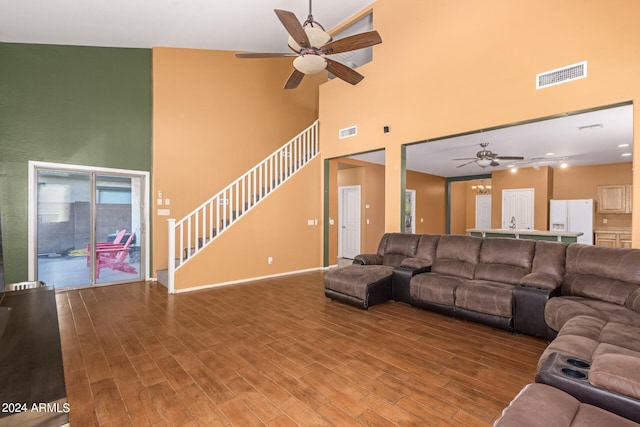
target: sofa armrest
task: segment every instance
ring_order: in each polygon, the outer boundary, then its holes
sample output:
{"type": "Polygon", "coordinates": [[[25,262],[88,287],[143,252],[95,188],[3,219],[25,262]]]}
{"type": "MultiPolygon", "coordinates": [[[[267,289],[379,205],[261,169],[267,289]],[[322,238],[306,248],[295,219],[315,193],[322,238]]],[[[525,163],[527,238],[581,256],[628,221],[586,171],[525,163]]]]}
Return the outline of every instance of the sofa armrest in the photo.
{"type": "MultiPolygon", "coordinates": [[[[405,258],[401,263],[401,267],[416,270],[423,270],[420,272],[429,271],[432,265],[432,261],[427,259],[421,258],[405,258]]],[[[419,273],[414,273],[417,274],[419,273]]]]}
{"type": "Polygon", "coordinates": [[[562,278],[546,273],[537,272],[533,272],[526,275],[520,279],[519,284],[521,286],[541,289],[548,290],[554,290],[560,287],[562,278]]]}
{"type": "Polygon", "coordinates": [[[353,264],[362,265],[382,265],[382,256],[375,254],[360,254],[354,257],[353,264]]]}
{"type": "Polygon", "coordinates": [[[607,353],[596,356],[593,361],[589,375],[589,380],[592,385],[617,393],[635,398],[640,400],[640,358],[622,354],[607,353]]]}
{"type": "Polygon", "coordinates": [[[513,293],[513,307],[514,331],[540,337],[548,338],[549,333],[549,329],[544,318],[544,313],[546,304],[549,298],[559,295],[560,288],[550,289],[545,289],[523,286],[515,286],[513,293]]]}
{"type": "Polygon", "coordinates": [[[394,269],[392,281],[392,290],[393,300],[399,302],[411,303],[410,288],[410,282],[413,277],[418,274],[431,271],[431,265],[420,268],[412,268],[403,266],[397,267],[394,269]]]}

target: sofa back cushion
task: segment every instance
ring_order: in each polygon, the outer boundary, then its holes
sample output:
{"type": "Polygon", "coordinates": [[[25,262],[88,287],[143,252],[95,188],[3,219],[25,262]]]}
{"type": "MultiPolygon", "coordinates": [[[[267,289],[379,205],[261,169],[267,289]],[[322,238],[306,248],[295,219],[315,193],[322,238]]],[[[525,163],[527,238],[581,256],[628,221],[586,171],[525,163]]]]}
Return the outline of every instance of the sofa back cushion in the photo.
{"type": "Polygon", "coordinates": [[[377,251],[377,255],[382,257],[384,254],[388,239],[394,233],[384,233],[382,237],[379,244],[377,251]]]}
{"type": "Polygon", "coordinates": [[[531,271],[535,250],[536,241],[532,240],[505,238],[486,238],[482,244],[479,257],[479,262],[476,268],[474,276],[475,279],[492,281],[513,284],[518,284],[521,278],[531,271]]]}
{"type": "Polygon", "coordinates": [[[565,273],[565,267],[567,244],[558,242],[552,242],[540,240],[536,242],[535,253],[532,266],[532,272],[549,274],[557,279],[560,284],[565,273]]]}
{"type": "Polygon", "coordinates": [[[383,255],[383,265],[395,267],[400,266],[401,263],[405,258],[414,257],[421,236],[416,234],[396,233],[390,233],[387,238],[386,245],[383,255]]]}
{"type": "Polygon", "coordinates": [[[440,236],[439,234],[421,234],[419,242],[414,257],[403,260],[401,266],[409,268],[418,269],[429,267],[431,267],[436,257],[436,252],[437,246],[440,236]]]}
{"type": "Polygon", "coordinates": [[[620,305],[624,305],[640,285],[640,250],[633,249],[615,248],[577,244],[572,244],[567,248],[566,263],[566,273],[562,287],[562,294],[588,297],[620,305]]]}
{"type": "Polygon", "coordinates": [[[563,281],[565,273],[565,266],[567,243],[554,242],[539,240],[536,243],[531,273],[528,274],[521,279],[520,284],[524,286],[552,290],[560,286],[563,281]]]}
{"type": "Polygon", "coordinates": [[[626,307],[638,313],[640,313],[640,287],[637,289],[627,297],[625,304],[626,307]]]}
{"type": "Polygon", "coordinates": [[[474,272],[479,259],[480,250],[483,240],[478,237],[459,235],[442,235],[439,240],[436,251],[436,258],[432,267],[432,271],[438,273],[453,276],[471,279],[474,277],[474,272]]]}

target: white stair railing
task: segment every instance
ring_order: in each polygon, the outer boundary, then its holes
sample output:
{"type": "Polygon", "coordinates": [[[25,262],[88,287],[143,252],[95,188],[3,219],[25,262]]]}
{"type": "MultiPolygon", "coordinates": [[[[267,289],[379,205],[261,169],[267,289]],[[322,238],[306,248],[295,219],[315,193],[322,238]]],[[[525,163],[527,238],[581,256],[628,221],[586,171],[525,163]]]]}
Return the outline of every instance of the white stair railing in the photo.
{"type": "Polygon", "coordinates": [[[174,282],[175,272],[182,267],[194,256],[230,227],[244,214],[253,208],[272,191],[318,154],[318,121],[315,122],[246,173],[230,184],[179,221],[168,219],[168,288],[170,293],[175,293],[174,282]]]}

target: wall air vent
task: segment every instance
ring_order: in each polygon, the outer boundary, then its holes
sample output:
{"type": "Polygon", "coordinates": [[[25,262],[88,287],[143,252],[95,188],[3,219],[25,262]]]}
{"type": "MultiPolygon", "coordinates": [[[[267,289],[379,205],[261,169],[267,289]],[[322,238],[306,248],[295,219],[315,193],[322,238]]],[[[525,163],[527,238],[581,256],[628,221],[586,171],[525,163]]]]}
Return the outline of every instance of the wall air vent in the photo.
{"type": "Polygon", "coordinates": [[[560,84],[579,79],[586,78],[587,76],[587,61],[582,62],[541,73],[536,75],[536,89],[539,89],[560,84]]]}
{"type": "Polygon", "coordinates": [[[351,127],[340,129],[339,134],[339,139],[342,139],[354,136],[358,135],[357,134],[357,126],[351,126],[351,127]]]}

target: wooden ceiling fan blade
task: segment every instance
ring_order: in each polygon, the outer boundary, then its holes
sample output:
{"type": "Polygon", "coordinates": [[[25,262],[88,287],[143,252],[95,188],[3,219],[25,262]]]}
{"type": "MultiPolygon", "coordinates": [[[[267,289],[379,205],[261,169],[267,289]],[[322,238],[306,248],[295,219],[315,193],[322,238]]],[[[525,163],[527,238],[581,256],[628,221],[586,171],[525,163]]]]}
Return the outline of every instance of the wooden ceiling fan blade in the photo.
{"type": "Polygon", "coordinates": [[[457,168],[460,168],[474,163],[477,162],[478,159],[474,159],[474,160],[458,165],[457,168]]]}
{"type": "Polygon", "coordinates": [[[497,160],[522,160],[525,158],[521,156],[495,156],[494,159],[497,160]]]}
{"type": "Polygon", "coordinates": [[[297,54],[293,53],[237,53],[234,55],[238,58],[269,58],[288,57],[297,56],[297,54]]]}
{"type": "Polygon", "coordinates": [[[292,73],[285,84],[284,89],[296,89],[303,79],[305,75],[301,72],[295,69],[294,69],[292,73]]]}
{"type": "Polygon", "coordinates": [[[355,85],[361,81],[365,77],[349,67],[331,59],[325,58],[327,65],[326,69],[337,77],[353,85],[355,85]]]}
{"type": "Polygon", "coordinates": [[[275,9],[274,11],[289,34],[298,45],[304,48],[310,47],[310,43],[307,35],[301,24],[295,14],[289,11],[275,9]]]}
{"type": "Polygon", "coordinates": [[[382,43],[382,39],[377,31],[370,31],[368,32],[362,33],[350,36],[334,41],[328,43],[322,47],[321,51],[325,54],[335,54],[360,49],[382,43]]]}

